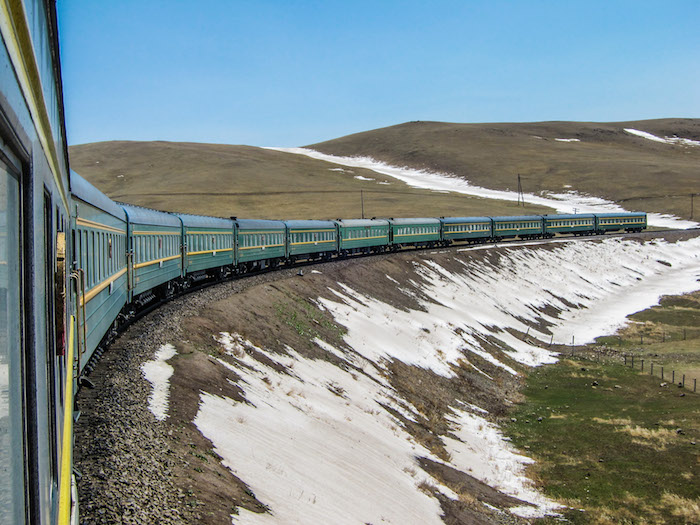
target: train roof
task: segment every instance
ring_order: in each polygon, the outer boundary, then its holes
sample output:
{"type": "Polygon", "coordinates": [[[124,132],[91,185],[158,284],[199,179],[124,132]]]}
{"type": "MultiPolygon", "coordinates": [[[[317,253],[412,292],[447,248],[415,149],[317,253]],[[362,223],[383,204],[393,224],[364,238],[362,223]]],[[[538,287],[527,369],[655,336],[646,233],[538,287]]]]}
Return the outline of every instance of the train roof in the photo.
{"type": "Polygon", "coordinates": [[[336,224],[332,221],[314,220],[291,220],[287,221],[284,221],[287,227],[296,229],[303,228],[331,228],[335,229],[336,224]]]}
{"type": "Polygon", "coordinates": [[[70,170],[70,181],[71,193],[80,200],[89,204],[111,215],[124,221],[126,220],[125,212],[122,208],[75,171],[70,170]]]}
{"type": "Polygon", "coordinates": [[[439,224],[441,219],[433,218],[393,218],[388,220],[393,224],[400,225],[407,225],[430,224],[439,224]]]}
{"type": "Polygon", "coordinates": [[[133,224],[176,227],[181,227],[181,222],[179,217],[173,214],[169,213],[123,203],[119,204],[126,212],[128,221],[133,224]]]}
{"type": "Polygon", "coordinates": [[[616,213],[595,213],[595,216],[600,217],[625,217],[645,215],[646,217],[646,212],[620,212],[616,213]]]}
{"type": "Polygon", "coordinates": [[[235,219],[235,221],[238,225],[239,229],[243,230],[264,229],[278,229],[285,230],[285,224],[283,221],[271,220],[247,219],[235,219]]]}
{"type": "Polygon", "coordinates": [[[490,217],[495,221],[503,222],[504,221],[523,221],[542,220],[542,216],[538,215],[533,215],[529,216],[506,216],[490,217]]]}
{"type": "Polygon", "coordinates": [[[440,220],[446,224],[462,223],[485,222],[490,222],[492,218],[488,217],[445,217],[440,220]]]}
{"type": "Polygon", "coordinates": [[[596,216],[593,214],[556,214],[552,215],[544,215],[544,218],[548,220],[553,220],[574,219],[588,218],[592,219],[596,216]]]}
{"type": "Polygon", "coordinates": [[[189,227],[205,227],[221,229],[233,230],[233,220],[215,217],[186,214],[176,214],[182,221],[184,226],[189,227]]]}
{"type": "Polygon", "coordinates": [[[385,219],[342,219],[334,221],[342,227],[359,227],[370,226],[389,225],[389,221],[385,219]]]}

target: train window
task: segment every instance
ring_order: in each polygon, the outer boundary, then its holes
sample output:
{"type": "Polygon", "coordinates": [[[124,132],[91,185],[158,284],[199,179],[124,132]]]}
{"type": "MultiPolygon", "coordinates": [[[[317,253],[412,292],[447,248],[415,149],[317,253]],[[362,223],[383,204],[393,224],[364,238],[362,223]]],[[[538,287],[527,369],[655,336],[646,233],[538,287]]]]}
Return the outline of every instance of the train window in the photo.
{"type": "Polygon", "coordinates": [[[21,233],[20,229],[21,203],[20,186],[18,175],[8,162],[7,166],[0,156],[0,360],[4,373],[0,374],[0,419],[0,489],[2,493],[3,503],[0,507],[0,521],[12,523],[25,522],[19,517],[25,515],[22,503],[23,486],[21,482],[24,468],[22,454],[23,433],[22,372],[23,346],[21,335],[22,330],[21,315],[21,233]],[[13,455],[19,451],[19,458],[13,455]]]}

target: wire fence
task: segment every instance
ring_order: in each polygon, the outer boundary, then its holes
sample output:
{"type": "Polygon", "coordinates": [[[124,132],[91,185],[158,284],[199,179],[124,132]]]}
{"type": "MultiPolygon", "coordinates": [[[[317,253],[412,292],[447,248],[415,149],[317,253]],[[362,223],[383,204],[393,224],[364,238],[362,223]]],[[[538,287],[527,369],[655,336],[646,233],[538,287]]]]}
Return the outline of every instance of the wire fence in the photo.
{"type": "Polygon", "coordinates": [[[655,362],[647,357],[643,357],[639,355],[618,352],[605,347],[579,347],[571,346],[566,349],[562,349],[562,353],[571,357],[599,362],[611,362],[620,364],[638,370],[642,373],[659,378],[663,382],[676,385],[680,388],[685,388],[697,394],[698,380],[696,377],[687,377],[686,373],[674,369],[666,365],[655,362]]]}

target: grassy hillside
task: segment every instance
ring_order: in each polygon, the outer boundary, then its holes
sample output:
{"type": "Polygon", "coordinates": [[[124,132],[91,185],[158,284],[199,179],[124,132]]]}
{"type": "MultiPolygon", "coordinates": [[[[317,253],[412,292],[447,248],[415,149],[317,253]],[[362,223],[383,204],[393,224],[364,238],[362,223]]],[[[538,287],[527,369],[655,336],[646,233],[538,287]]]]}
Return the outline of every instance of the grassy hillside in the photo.
{"type": "MultiPolygon", "coordinates": [[[[623,129],[630,128],[648,132],[660,137],[675,136],[700,141],[700,119],[662,119],[644,121],[609,123],[558,122],[481,124],[462,124],[431,122],[413,122],[352,135],[308,146],[328,154],[348,156],[359,155],[370,156],[394,165],[424,168],[457,174],[476,184],[495,189],[517,189],[517,173],[522,175],[524,192],[534,193],[546,190],[559,192],[571,189],[616,201],[631,210],[666,212],[687,218],[690,214],[690,193],[700,191],[700,147],[656,142],[627,133],[623,129]],[[563,142],[554,139],[578,139],[578,142],[563,142]]],[[[700,214],[700,209],[696,209],[696,219],[700,214]]]]}
{"type": "Polygon", "coordinates": [[[114,141],[71,146],[70,150],[71,167],[112,198],[121,201],[166,210],[227,217],[231,216],[267,218],[349,218],[361,216],[363,199],[365,217],[450,216],[493,214],[546,213],[552,211],[538,206],[518,207],[514,203],[467,197],[460,195],[413,189],[394,179],[361,169],[350,169],[298,155],[248,146],[184,143],[114,141]]]}

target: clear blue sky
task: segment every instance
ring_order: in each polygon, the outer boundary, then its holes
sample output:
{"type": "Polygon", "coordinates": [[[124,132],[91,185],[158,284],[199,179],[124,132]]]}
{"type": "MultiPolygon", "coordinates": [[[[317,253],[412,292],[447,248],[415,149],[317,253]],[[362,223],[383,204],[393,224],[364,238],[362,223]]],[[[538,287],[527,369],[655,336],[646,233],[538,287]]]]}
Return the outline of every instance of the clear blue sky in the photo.
{"type": "Polygon", "coordinates": [[[69,144],[117,139],[210,142],[264,146],[298,146],[412,120],[435,120],[455,122],[497,122],[559,120],[617,121],[667,117],[700,117],[700,0],[514,1],[312,0],[58,0],[62,64],[69,144]]]}

